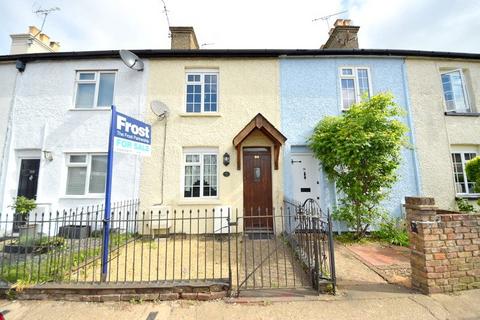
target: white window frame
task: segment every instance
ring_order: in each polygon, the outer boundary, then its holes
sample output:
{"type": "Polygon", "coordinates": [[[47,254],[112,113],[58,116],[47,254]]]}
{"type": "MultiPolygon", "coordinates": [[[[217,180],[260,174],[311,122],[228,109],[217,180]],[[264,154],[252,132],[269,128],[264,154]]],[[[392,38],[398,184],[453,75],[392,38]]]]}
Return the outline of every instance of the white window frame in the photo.
{"type": "Polygon", "coordinates": [[[99,193],[90,193],[89,191],[91,175],[92,156],[104,156],[108,157],[108,154],[99,152],[93,153],[80,153],[74,152],[76,153],[69,153],[65,154],[65,160],[66,172],[65,179],[64,192],[66,197],[83,197],[104,195],[106,191],[99,193]],[[68,180],[68,169],[71,167],[87,167],[86,174],[85,189],[83,194],[67,194],[68,180]],[[70,156],[86,156],[86,162],[80,163],[70,162],[70,156]]]}
{"type": "Polygon", "coordinates": [[[80,110],[84,110],[101,109],[110,108],[110,105],[106,106],[97,106],[98,100],[99,89],[100,81],[100,74],[105,73],[114,73],[114,82],[113,93],[112,104],[115,104],[115,94],[117,83],[117,70],[110,69],[108,70],[76,70],[75,81],[75,91],[73,99],[73,109],[80,110]],[[78,85],[83,83],[90,84],[95,84],[95,88],[94,99],[92,107],[77,107],[76,104],[78,89],[78,85]],[[94,80],[80,80],[80,73],[94,73],[94,80]]]}
{"type": "Polygon", "coordinates": [[[219,185],[219,172],[220,166],[218,149],[210,148],[206,149],[202,148],[184,148],[182,155],[181,180],[181,191],[182,199],[189,201],[199,199],[218,199],[220,190],[219,185]],[[217,195],[215,196],[205,196],[203,195],[204,161],[204,155],[216,155],[217,159],[216,177],[217,195]],[[200,164],[200,179],[201,183],[200,188],[200,197],[185,197],[185,169],[186,165],[191,165],[194,164],[200,164]],[[196,163],[188,162],[186,160],[187,155],[199,155],[200,162],[196,163]]]}
{"type": "Polygon", "coordinates": [[[465,169],[466,165],[465,154],[468,153],[472,153],[476,154],[477,157],[479,154],[478,150],[455,150],[455,149],[451,151],[451,160],[453,172],[453,178],[455,191],[456,195],[461,196],[472,196],[480,195],[479,193],[471,192],[470,192],[468,184],[469,180],[468,182],[466,171],[465,169]],[[461,193],[457,192],[457,188],[456,185],[457,183],[455,177],[455,169],[453,159],[453,154],[460,154],[461,156],[462,168],[465,181],[466,185],[467,192],[465,193],[461,193]]]}
{"type": "Polygon", "coordinates": [[[344,111],[344,110],[348,110],[349,107],[344,107],[343,101],[342,86],[342,79],[350,79],[354,80],[355,92],[355,103],[361,102],[361,97],[358,78],[358,69],[363,70],[361,69],[367,70],[368,78],[368,84],[369,96],[371,97],[373,92],[370,68],[363,66],[343,66],[339,68],[339,77],[340,99],[340,109],[344,111]],[[343,70],[347,70],[345,69],[349,69],[353,70],[353,75],[343,75],[343,70]]]}
{"type": "Polygon", "coordinates": [[[440,82],[442,93],[442,99],[444,103],[444,107],[446,112],[472,113],[473,112],[469,97],[466,83],[464,73],[462,69],[451,69],[449,70],[441,70],[440,73],[440,82]],[[443,86],[443,82],[441,78],[444,74],[454,73],[455,72],[459,72],[462,83],[462,87],[466,106],[467,110],[458,110],[456,106],[454,110],[448,110],[447,103],[443,86]]]}
{"type": "Polygon", "coordinates": [[[186,69],[185,74],[185,78],[184,101],[184,105],[183,109],[186,114],[215,114],[219,112],[219,92],[220,84],[219,69],[186,69]],[[204,82],[205,75],[217,75],[217,93],[216,91],[217,98],[217,106],[216,111],[205,111],[204,90],[205,80],[204,82]],[[187,112],[187,90],[189,84],[201,84],[201,103],[200,108],[201,106],[200,112],[187,112]],[[188,75],[200,75],[200,82],[192,82],[188,81],[188,75]]]}

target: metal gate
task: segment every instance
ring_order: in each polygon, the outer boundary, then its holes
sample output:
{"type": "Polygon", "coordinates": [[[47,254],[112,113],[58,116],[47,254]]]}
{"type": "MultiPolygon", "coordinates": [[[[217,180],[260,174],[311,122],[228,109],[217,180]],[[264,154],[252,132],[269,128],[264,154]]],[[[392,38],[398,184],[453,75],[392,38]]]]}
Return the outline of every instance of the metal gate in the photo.
{"type": "Polygon", "coordinates": [[[233,218],[231,233],[233,237],[236,255],[233,263],[235,272],[233,284],[238,295],[242,290],[259,289],[270,289],[281,288],[285,289],[304,288],[313,288],[318,291],[335,290],[335,272],[331,220],[330,215],[323,215],[319,207],[313,199],[309,199],[302,204],[297,204],[291,201],[284,201],[284,207],[279,210],[270,213],[257,211],[257,215],[244,216],[233,218]],[[274,226],[260,230],[242,232],[244,225],[248,225],[248,219],[255,219],[268,217],[274,226]]]}

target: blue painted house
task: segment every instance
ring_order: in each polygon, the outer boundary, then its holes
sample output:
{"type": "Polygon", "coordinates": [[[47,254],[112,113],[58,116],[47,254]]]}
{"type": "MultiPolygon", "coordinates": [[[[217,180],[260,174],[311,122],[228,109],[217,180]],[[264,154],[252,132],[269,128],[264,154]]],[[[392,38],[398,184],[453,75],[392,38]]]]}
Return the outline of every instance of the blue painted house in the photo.
{"type": "MultiPolygon", "coordinates": [[[[406,72],[403,58],[378,55],[362,56],[361,51],[349,51],[350,55],[330,55],[324,54],[309,56],[283,56],[280,60],[281,114],[282,132],[288,138],[284,150],[284,197],[300,201],[310,198],[316,199],[324,211],[335,207],[338,198],[333,184],[328,181],[319,163],[305,144],[316,124],[326,116],[339,115],[353,103],[358,102],[362,94],[374,95],[381,92],[390,91],[395,97],[397,103],[405,109],[407,115],[403,120],[410,128],[411,118],[410,118],[406,72]]],[[[401,216],[403,212],[403,198],[408,195],[416,195],[420,193],[420,187],[414,150],[403,150],[403,160],[398,172],[399,178],[388,199],[383,204],[385,209],[393,216],[401,216]]],[[[413,134],[410,130],[411,143],[413,144],[413,134]]]]}

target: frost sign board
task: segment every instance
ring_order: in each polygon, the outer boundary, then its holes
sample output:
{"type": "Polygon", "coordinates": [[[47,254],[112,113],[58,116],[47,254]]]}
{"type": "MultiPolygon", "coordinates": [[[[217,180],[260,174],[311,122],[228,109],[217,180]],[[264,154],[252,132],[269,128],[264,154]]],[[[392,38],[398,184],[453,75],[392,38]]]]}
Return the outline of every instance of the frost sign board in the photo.
{"type": "Polygon", "coordinates": [[[124,153],[135,154],[145,156],[150,156],[151,152],[151,126],[145,123],[118,112],[114,112],[115,120],[115,125],[113,134],[114,138],[114,151],[124,153]]]}

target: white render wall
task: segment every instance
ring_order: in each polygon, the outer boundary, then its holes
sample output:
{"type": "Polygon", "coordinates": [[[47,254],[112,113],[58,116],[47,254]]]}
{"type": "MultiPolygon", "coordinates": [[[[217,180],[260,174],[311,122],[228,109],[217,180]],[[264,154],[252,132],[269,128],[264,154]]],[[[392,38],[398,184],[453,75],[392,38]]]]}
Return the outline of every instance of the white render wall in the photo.
{"type": "MultiPolygon", "coordinates": [[[[5,166],[7,162],[4,153],[7,154],[7,149],[8,144],[7,135],[9,125],[8,122],[12,101],[13,93],[17,71],[15,67],[15,62],[7,62],[9,63],[0,64],[0,195],[2,195],[4,188],[4,174],[6,170],[5,166]]],[[[3,198],[0,196],[0,208],[2,208],[3,198]]]]}
{"type": "MultiPolygon", "coordinates": [[[[104,196],[65,196],[67,167],[65,154],[75,152],[107,152],[110,117],[110,109],[96,110],[83,110],[73,109],[76,70],[117,70],[114,95],[114,102],[118,111],[142,120],[146,103],[145,98],[148,63],[146,62],[144,71],[140,72],[129,69],[118,59],[98,59],[96,60],[58,60],[29,62],[17,82],[16,98],[14,108],[12,137],[9,152],[2,211],[11,212],[8,207],[17,193],[20,162],[20,157],[34,157],[41,158],[37,194],[37,203],[42,210],[56,210],[103,203],[104,196]],[[53,152],[53,161],[46,160],[43,155],[43,151],[53,152]]],[[[140,160],[136,155],[115,154],[112,197],[112,201],[133,199],[138,197],[140,170],[140,160]]]]}

